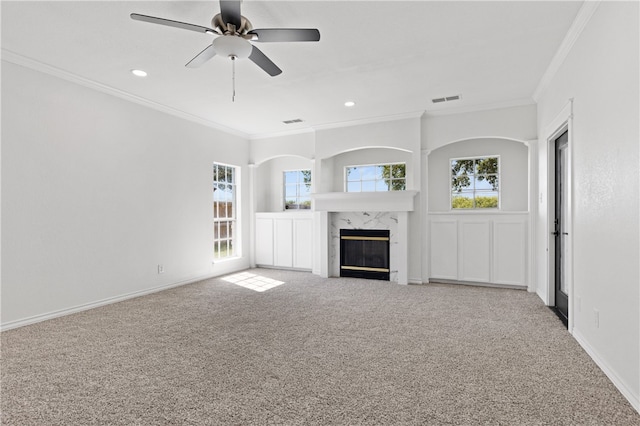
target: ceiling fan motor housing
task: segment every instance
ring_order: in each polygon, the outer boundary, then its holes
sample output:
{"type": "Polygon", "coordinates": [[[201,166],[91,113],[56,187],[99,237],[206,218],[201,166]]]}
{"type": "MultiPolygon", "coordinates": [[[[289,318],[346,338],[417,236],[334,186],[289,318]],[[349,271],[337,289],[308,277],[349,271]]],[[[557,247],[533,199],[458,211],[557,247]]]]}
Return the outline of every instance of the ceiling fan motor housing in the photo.
{"type": "Polygon", "coordinates": [[[244,16],[240,16],[240,20],[241,24],[239,28],[237,28],[232,24],[224,22],[221,14],[219,13],[214,16],[211,21],[212,27],[217,29],[223,34],[238,35],[242,36],[253,29],[251,22],[246,18],[244,16]]]}

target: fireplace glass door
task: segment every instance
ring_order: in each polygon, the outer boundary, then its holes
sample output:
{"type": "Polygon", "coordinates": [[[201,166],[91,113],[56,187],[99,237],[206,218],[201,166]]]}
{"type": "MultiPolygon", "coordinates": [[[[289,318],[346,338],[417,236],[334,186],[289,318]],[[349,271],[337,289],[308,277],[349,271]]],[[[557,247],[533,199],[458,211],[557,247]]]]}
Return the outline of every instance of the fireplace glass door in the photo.
{"type": "Polygon", "coordinates": [[[389,230],[382,230],[342,229],[340,232],[340,276],[385,280],[389,280],[390,271],[389,266],[389,230]]]}

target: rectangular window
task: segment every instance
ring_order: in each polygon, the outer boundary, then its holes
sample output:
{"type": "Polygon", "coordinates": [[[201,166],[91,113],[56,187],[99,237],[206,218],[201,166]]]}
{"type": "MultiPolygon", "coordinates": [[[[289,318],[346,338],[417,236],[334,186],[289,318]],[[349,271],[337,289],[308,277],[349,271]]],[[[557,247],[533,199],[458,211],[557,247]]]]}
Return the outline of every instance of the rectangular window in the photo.
{"type": "Polygon", "coordinates": [[[495,156],[489,157],[467,158],[451,159],[451,209],[472,209],[499,208],[499,157],[495,156]]]}
{"type": "Polygon", "coordinates": [[[284,191],[284,209],[311,209],[311,170],[296,170],[294,171],[283,171],[284,191]]]}
{"type": "Polygon", "coordinates": [[[402,191],[406,189],[406,163],[396,163],[394,164],[384,164],[368,165],[345,167],[345,188],[346,192],[373,192],[396,191],[402,191]]]}
{"type": "Polygon", "coordinates": [[[214,260],[236,256],[235,233],[237,210],[236,195],[237,171],[237,167],[214,163],[213,168],[213,218],[214,230],[213,243],[214,241],[213,254],[214,260]]]}

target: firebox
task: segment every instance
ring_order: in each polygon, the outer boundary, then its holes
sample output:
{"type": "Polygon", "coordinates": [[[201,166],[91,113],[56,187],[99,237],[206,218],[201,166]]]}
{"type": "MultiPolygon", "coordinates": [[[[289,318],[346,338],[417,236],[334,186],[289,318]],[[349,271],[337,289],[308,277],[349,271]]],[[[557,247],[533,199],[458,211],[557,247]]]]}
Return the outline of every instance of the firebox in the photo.
{"type": "Polygon", "coordinates": [[[373,279],[386,280],[390,280],[389,250],[390,232],[388,230],[354,229],[340,229],[340,276],[373,279]]]}

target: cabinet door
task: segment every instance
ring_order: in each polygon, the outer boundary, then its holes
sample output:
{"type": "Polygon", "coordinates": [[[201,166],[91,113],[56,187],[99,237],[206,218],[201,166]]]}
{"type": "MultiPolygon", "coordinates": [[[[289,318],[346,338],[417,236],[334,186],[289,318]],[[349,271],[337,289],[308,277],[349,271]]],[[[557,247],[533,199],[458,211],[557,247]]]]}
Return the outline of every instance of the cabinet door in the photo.
{"type": "Polygon", "coordinates": [[[255,246],[256,264],[261,265],[270,266],[274,266],[274,249],[273,226],[273,219],[258,218],[256,219],[255,242],[255,246]]]}
{"type": "Polygon", "coordinates": [[[308,269],[312,269],[313,236],[312,227],[312,219],[297,219],[293,221],[294,229],[293,263],[294,268],[308,269]]]}
{"type": "Polygon", "coordinates": [[[274,238],[275,242],[274,247],[275,247],[274,254],[274,266],[287,267],[293,267],[293,234],[292,219],[274,219],[274,238]]]}

